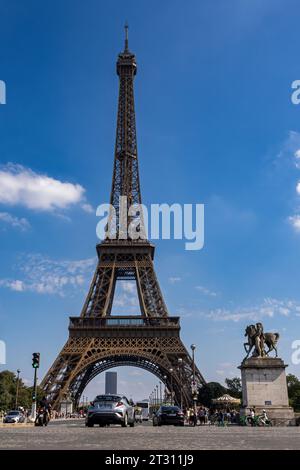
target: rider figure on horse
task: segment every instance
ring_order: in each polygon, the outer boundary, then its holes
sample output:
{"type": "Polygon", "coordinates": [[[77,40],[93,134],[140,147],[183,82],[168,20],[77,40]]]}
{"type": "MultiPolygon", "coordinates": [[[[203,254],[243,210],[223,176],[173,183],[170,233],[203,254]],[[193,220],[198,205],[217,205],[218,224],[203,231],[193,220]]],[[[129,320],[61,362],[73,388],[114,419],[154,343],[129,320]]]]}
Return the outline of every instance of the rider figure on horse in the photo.
{"type": "Polygon", "coordinates": [[[266,355],[265,348],[265,337],[262,323],[256,323],[256,332],[254,337],[255,345],[256,349],[259,354],[257,354],[261,357],[263,357],[266,355]]]}

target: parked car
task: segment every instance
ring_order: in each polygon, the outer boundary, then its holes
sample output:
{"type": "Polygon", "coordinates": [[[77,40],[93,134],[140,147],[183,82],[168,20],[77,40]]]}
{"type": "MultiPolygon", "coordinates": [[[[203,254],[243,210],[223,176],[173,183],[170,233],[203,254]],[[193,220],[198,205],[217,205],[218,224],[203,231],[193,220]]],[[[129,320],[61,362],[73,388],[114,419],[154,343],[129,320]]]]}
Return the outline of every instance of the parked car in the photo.
{"type": "Polygon", "coordinates": [[[184,426],[184,414],[181,409],[177,406],[161,406],[153,416],[153,426],[170,425],[177,425],[184,426]]]}
{"type": "Polygon", "coordinates": [[[123,428],[128,426],[133,427],[135,423],[134,408],[132,401],[129,402],[125,396],[121,395],[99,395],[94,400],[88,410],[85,423],[87,427],[93,427],[95,423],[102,427],[111,424],[120,424],[123,428]]]}
{"type": "Polygon", "coordinates": [[[5,416],[3,420],[4,423],[23,423],[25,422],[25,418],[22,412],[21,412],[17,410],[10,410],[5,416]]]}

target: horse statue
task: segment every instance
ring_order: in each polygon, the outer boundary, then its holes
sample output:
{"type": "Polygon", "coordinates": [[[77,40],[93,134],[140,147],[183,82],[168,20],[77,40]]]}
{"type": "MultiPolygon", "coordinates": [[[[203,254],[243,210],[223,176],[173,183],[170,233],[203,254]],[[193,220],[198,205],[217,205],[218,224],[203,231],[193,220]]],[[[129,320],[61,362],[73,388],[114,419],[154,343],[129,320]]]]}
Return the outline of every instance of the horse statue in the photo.
{"type": "Polygon", "coordinates": [[[275,357],[278,357],[277,349],[277,345],[279,338],[279,333],[269,333],[271,332],[263,333],[263,325],[260,323],[256,323],[256,325],[248,325],[245,330],[245,336],[248,336],[248,342],[244,344],[244,348],[247,354],[244,360],[248,358],[253,348],[254,348],[252,355],[252,357],[264,357],[268,356],[271,351],[274,350],[276,355],[275,357]],[[268,348],[267,352],[265,349],[265,344],[268,348]]]}

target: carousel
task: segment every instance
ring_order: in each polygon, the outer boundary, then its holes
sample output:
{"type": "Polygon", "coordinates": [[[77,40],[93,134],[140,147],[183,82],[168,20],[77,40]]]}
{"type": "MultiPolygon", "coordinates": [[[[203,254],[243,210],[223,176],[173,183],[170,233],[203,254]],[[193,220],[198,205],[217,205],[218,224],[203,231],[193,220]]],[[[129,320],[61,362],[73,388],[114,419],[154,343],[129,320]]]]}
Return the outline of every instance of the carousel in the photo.
{"type": "Polygon", "coordinates": [[[218,408],[222,407],[220,408],[228,407],[230,408],[237,407],[240,405],[241,401],[240,399],[236,398],[233,397],[228,394],[227,394],[222,395],[222,396],[212,400],[212,403],[218,408]]]}

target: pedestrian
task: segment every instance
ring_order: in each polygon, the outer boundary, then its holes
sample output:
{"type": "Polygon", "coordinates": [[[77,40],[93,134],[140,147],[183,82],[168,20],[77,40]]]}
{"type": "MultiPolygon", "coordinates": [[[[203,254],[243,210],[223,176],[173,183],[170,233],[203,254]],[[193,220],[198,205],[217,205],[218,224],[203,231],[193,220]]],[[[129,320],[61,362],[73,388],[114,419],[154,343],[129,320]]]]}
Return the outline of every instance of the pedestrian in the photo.
{"type": "Polygon", "coordinates": [[[224,426],[224,414],[222,410],[219,410],[218,414],[217,415],[218,425],[220,426],[224,426]]]}
{"type": "Polygon", "coordinates": [[[208,412],[206,408],[204,408],[204,424],[208,424],[208,412]]]}
{"type": "Polygon", "coordinates": [[[250,413],[248,417],[248,422],[250,422],[251,426],[254,426],[255,422],[255,412],[254,408],[250,408],[250,413]]]}
{"type": "Polygon", "coordinates": [[[190,420],[190,411],[189,407],[186,411],[186,423],[189,424],[190,420]]]}
{"type": "Polygon", "coordinates": [[[199,414],[198,414],[200,426],[201,425],[205,424],[205,418],[204,409],[201,407],[199,410],[199,414]]]}

